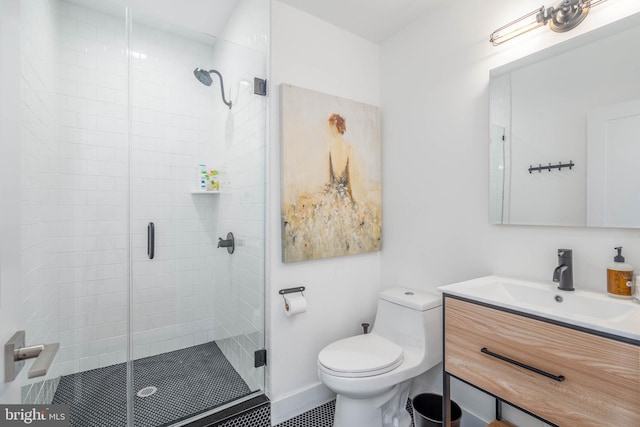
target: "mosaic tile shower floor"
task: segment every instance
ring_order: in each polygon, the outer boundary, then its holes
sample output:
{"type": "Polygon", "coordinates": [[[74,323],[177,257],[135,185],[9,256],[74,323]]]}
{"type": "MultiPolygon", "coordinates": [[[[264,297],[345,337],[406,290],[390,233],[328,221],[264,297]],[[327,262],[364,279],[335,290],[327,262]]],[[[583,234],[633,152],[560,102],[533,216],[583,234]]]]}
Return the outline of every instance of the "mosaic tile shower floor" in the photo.
{"type": "MultiPolygon", "coordinates": [[[[136,427],[162,426],[224,404],[251,393],[249,388],[222,353],[215,341],[197,346],[140,359],[134,361],[134,393],[148,386],[156,387],[157,391],[147,397],[134,396],[134,423],[136,427]]],[[[70,405],[70,427],[120,426],[126,425],[126,364],[122,363],[62,377],[52,403],[70,405]]]]}

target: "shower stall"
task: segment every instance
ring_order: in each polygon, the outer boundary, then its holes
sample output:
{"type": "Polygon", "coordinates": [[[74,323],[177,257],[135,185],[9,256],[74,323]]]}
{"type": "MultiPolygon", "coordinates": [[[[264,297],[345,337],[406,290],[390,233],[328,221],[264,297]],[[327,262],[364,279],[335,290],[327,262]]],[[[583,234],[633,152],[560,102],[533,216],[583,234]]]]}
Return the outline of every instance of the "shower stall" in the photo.
{"type": "Polygon", "coordinates": [[[0,30],[2,109],[2,242],[0,246],[0,332],[4,338],[23,335],[18,347],[45,344],[49,359],[14,363],[15,379],[0,388],[0,403],[70,404],[70,426],[156,426],[181,425],[265,393],[264,302],[267,98],[254,88],[264,86],[267,70],[268,0],[244,0],[168,2],[73,0],[1,0],[4,29],[0,30]],[[215,20],[221,21],[216,30],[205,27],[215,20]],[[46,364],[36,377],[35,363],[46,364]]]}

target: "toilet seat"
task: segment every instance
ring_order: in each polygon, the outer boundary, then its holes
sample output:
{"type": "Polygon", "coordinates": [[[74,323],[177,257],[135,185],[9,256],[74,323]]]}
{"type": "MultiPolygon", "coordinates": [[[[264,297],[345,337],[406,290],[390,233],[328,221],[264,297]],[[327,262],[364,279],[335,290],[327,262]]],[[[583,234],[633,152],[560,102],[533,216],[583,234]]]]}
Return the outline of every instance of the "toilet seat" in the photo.
{"type": "Polygon", "coordinates": [[[328,374],[340,377],[365,377],[383,374],[392,370],[401,365],[404,359],[403,355],[404,351],[401,347],[375,334],[363,334],[334,342],[323,349],[318,356],[319,367],[328,374]]]}

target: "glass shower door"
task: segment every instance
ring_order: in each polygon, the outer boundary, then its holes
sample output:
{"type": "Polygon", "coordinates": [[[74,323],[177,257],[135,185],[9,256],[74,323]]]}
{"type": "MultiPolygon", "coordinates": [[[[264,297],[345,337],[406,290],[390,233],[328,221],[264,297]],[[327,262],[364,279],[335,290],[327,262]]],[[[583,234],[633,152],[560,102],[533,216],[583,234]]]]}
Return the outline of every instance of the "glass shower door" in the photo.
{"type": "Polygon", "coordinates": [[[264,348],[264,271],[266,98],[253,94],[253,78],[266,75],[265,54],[133,12],[120,4],[82,0],[14,0],[21,41],[14,54],[20,69],[10,76],[3,71],[2,78],[14,81],[19,137],[13,142],[11,179],[17,177],[12,193],[7,193],[14,225],[10,244],[15,250],[17,285],[7,293],[4,282],[0,298],[3,320],[10,296],[16,307],[11,328],[26,331],[26,345],[60,343],[59,349],[46,375],[28,379],[29,360],[11,387],[11,400],[31,404],[70,404],[70,425],[141,426],[167,425],[221,408],[264,390],[264,367],[255,367],[255,352],[264,348]],[[209,88],[194,76],[197,66],[213,79],[209,88]],[[217,191],[199,191],[201,163],[209,173],[204,185],[217,191]],[[223,101],[216,69],[224,79],[224,93],[232,108],[223,101]],[[227,246],[229,232],[234,234],[234,250],[227,246]]]}
{"type": "Polygon", "coordinates": [[[131,29],[131,245],[132,279],[131,331],[133,416],[136,426],[159,425],[178,421],[222,407],[264,389],[264,368],[254,366],[254,353],[264,347],[264,284],[265,98],[253,94],[253,76],[264,76],[265,62],[264,55],[225,41],[134,12],[131,29]]]}

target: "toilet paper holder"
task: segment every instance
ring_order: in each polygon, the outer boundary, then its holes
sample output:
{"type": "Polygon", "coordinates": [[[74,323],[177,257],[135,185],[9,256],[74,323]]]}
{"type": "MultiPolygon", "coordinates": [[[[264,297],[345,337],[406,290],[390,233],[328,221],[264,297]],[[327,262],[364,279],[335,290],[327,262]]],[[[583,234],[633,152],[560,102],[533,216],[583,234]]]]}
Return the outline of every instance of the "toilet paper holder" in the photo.
{"type": "Polygon", "coordinates": [[[283,289],[279,290],[279,294],[283,296],[283,300],[285,294],[295,293],[299,292],[300,294],[301,292],[304,297],[303,291],[304,292],[306,288],[303,286],[299,286],[301,287],[295,287],[283,289]]]}
{"type": "Polygon", "coordinates": [[[306,288],[301,286],[302,287],[296,287],[284,289],[280,289],[279,293],[283,298],[285,310],[285,314],[289,317],[293,314],[298,314],[302,312],[306,311],[306,303],[304,300],[304,296],[303,292],[306,288]],[[285,296],[286,294],[299,293],[302,295],[303,307],[299,307],[296,309],[292,309],[290,303],[285,296]]]}

